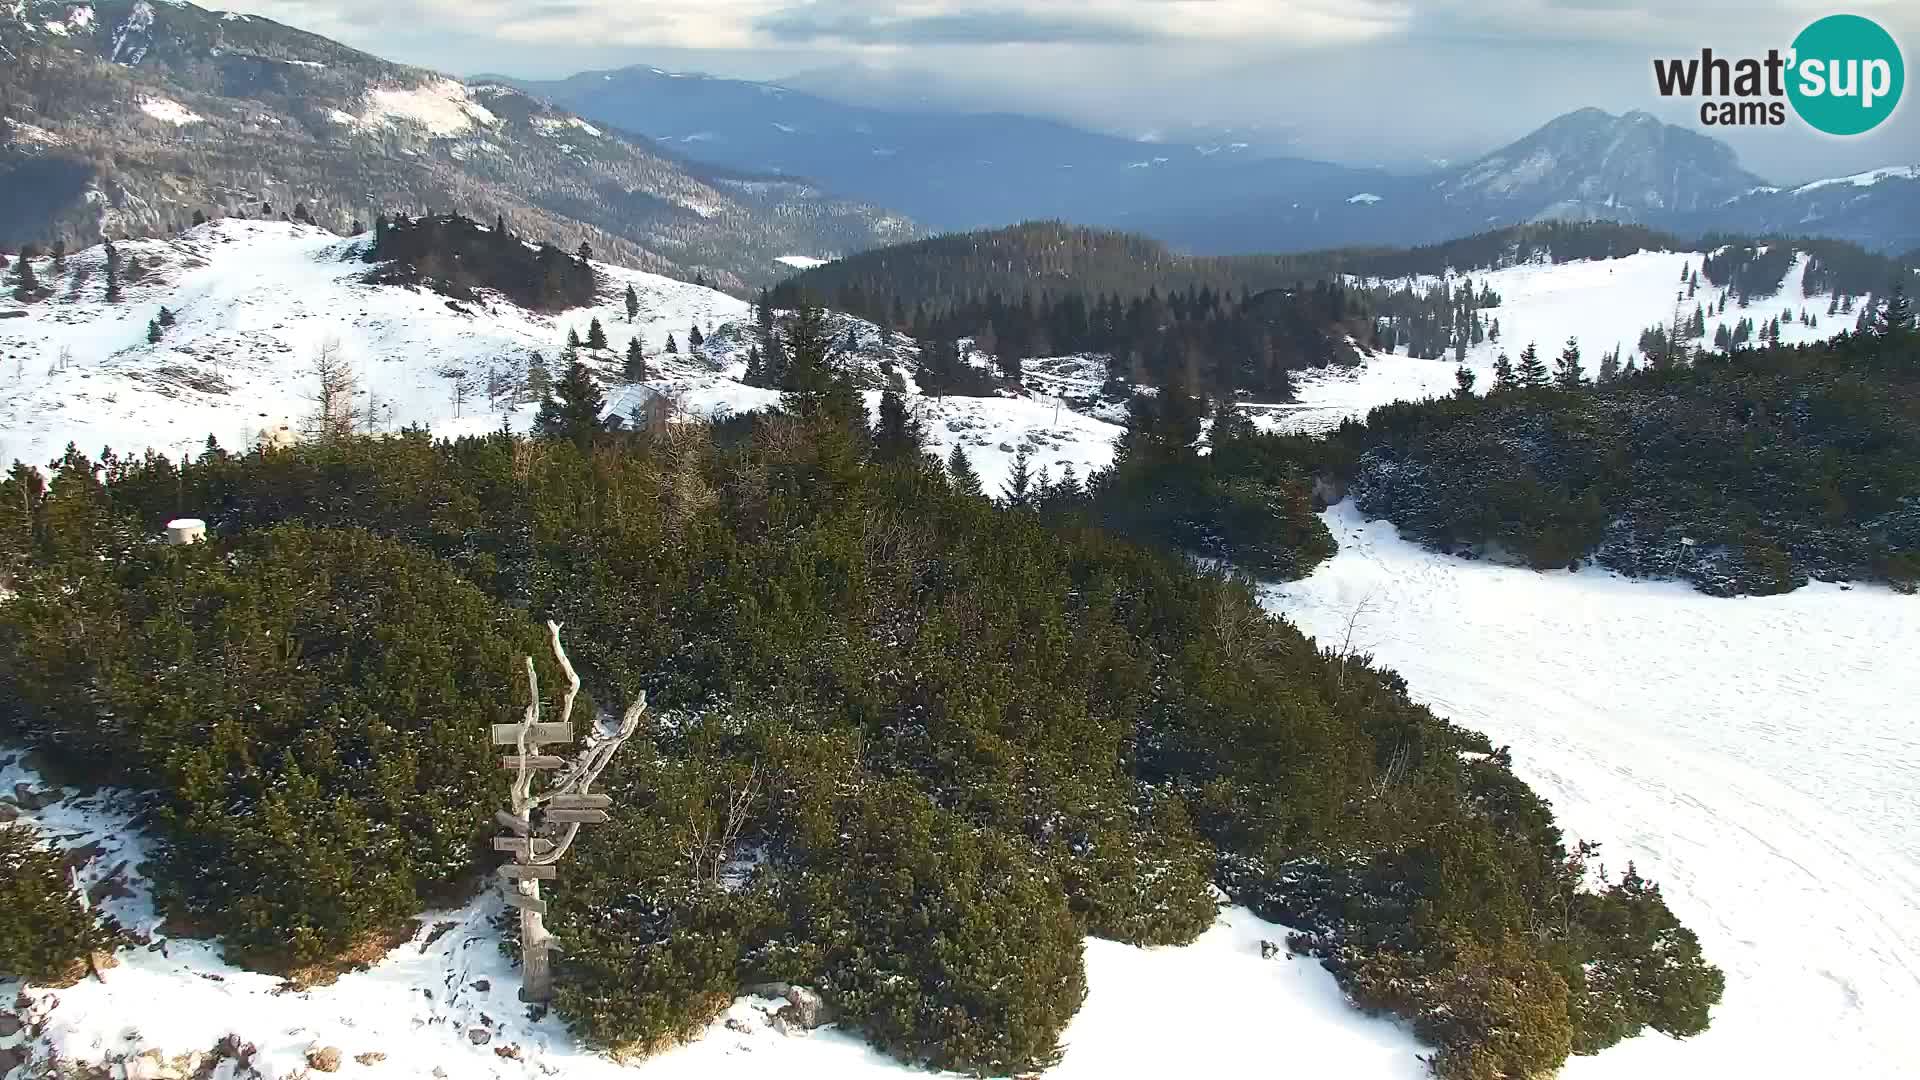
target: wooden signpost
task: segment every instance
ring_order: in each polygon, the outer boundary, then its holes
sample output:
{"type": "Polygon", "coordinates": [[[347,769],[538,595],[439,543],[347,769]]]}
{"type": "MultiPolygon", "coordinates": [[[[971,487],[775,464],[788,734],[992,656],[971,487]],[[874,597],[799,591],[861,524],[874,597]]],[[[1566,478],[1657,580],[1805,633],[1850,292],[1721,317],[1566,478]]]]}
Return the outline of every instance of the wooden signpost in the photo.
{"type": "Polygon", "coordinates": [[[587,735],[584,747],[570,759],[542,749],[574,742],[570,716],[581,683],[560,642],[560,623],[548,622],[552,650],[569,683],[558,722],[542,722],[539,687],[532,656],[525,659],[531,702],[521,723],[491,725],[492,744],[514,749],[501,759],[501,767],[514,773],[509,809],[497,812],[494,819],[513,835],[494,837],[493,850],[511,854],[514,860],[499,867],[508,904],[520,910],[523,969],[522,1001],[543,1002],[552,998],[550,952],[557,948],[544,925],[546,906],[540,895],[539,882],[557,878],[557,863],[568,852],[582,825],[608,823],[611,797],[588,792],[619,748],[635,732],[646,707],[645,693],[638,696],[613,732],[596,728],[587,735]],[[536,775],[551,776],[538,792],[533,790],[536,775]]]}

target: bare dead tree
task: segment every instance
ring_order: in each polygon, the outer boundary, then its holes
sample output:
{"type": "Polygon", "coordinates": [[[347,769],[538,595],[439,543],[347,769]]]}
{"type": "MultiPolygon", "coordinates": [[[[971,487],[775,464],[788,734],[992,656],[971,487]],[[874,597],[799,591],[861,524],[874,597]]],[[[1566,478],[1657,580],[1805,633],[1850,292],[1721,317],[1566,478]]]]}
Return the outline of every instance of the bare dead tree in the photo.
{"type": "Polygon", "coordinates": [[[1334,659],[1338,662],[1339,670],[1335,685],[1344,689],[1346,676],[1350,665],[1355,655],[1354,637],[1361,620],[1368,614],[1372,606],[1373,594],[1370,592],[1353,607],[1346,622],[1345,631],[1341,645],[1334,653],[1334,659]]]}
{"type": "Polygon", "coordinates": [[[573,742],[570,714],[582,684],[560,641],[560,623],[548,621],[550,646],[568,682],[558,721],[544,723],[537,675],[531,655],[524,659],[530,699],[521,723],[492,725],[492,742],[515,747],[515,754],[502,758],[502,767],[515,772],[510,791],[510,809],[496,812],[496,821],[512,834],[494,838],[493,849],[514,855],[514,861],[500,867],[508,903],[520,911],[523,966],[522,1000],[533,1002],[547,1001],[553,992],[549,952],[557,948],[544,924],[545,902],[540,898],[539,881],[557,877],[556,863],[568,853],[582,825],[608,822],[611,797],[589,791],[621,746],[635,733],[646,708],[645,693],[638,694],[614,729],[596,725],[573,760],[541,752],[546,745],[573,742]],[[535,776],[548,773],[554,776],[536,792],[535,776]]]}
{"type": "Polygon", "coordinates": [[[756,761],[744,782],[730,790],[724,812],[719,815],[704,815],[696,811],[691,813],[682,833],[681,853],[687,861],[691,880],[697,884],[704,882],[719,884],[725,865],[732,857],[752,804],[759,792],[761,780],[759,766],[756,761]]]}
{"type": "Polygon", "coordinates": [[[355,400],[358,388],[357,378],[350,364],[342,354],[339,339],[330,337],[322,341],[317,349],[310,369],[318,384],[308,398],[314,405],[314,410],[303,423],[302,434],[315,441],[326,442],[336,441],[350,436],[362,414],[355,400]]]}

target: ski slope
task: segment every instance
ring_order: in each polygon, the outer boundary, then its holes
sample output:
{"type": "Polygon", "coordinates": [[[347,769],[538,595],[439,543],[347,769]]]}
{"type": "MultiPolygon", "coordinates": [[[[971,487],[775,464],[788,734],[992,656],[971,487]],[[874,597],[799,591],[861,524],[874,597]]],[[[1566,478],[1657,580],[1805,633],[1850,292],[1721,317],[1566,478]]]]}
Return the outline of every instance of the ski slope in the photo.
{"type": "MultiPolygon", "coordinates": [[[[1468,347],[1464,365],[1474,371],[1479,393],[1492,387],[1495,360],[1502,351],[1515,360],[1531,341],[1550,368],[1570,337],[1578,341],[1588,377],[1595,375],[1602,355],[1619,346],[1623,360],[1633,354],[1642,329],[1672,322],[1677,293],[1683,296],[1682,269],[1701,267],[1704,252],[1641,252],[1618,259],[1530,264],[1463,275],[1501,295],[1501,305],[1482,312],[1488,320],[1498,319],[1501,340],[1468,347]]],[[[1416,358],[1398,353],[1376,356],[1357,369],[1310,372],[1297,377],[1295,402],[1251,407],[1256,423],[1268,430],[1315,433],[1331,430],[1346,418],[1363,418],[1372,407],[1386,402],[1443,396],[1455,390],[1457,364],[1451,355],[1443,359],[1416,358]]],[[[1817,328],[1782,321],[1782,342],[1790,345],[1828,339],[1853,326],[1856,315],[1826,315],[1832,294],[1801,295],[1808,259],[1802,253],[1788,271],[1776,296],[1753,299],[1747,309],[1730,304],[1725,314],[1707,314],[1706,337],[1695,344],[1710,345],[1719,326],[1731,327],[1745,316],[1760,324],[1790,308],[1796,318],[1803,308],[1818,318],[1817,328]]],[[[1681,300],[1686,314],[1720,295],[1703,281],[1694,300],[1681,300]]],[[[1439,277],[1412,278],[1415,287],[1435,287],[1439,277]]],[[[1448,275],[1456,286],[1462,275],[1448,275]]]]}
{"type": "Polygon", "coordinates": [[[1390,523],[1365,521],[1348,501],[1324,514],[1340,552],[1302,581],[1267,588],[1266,604],[1323,641],[1342,641],[1357,610],[1354,643],[1406,677],[1411,693],[1442,715],[1513,748],[1515,772],[1548,799],[1568,836],[1601,842],[1601,857],[1616,877],[1629,861],[1661,886],[1672,908],[1727,976],[1727,991],[1707,1033],[1683,1042],[1651,1034],[1566,1066],[1567,1079],[1920,1077],[1920,1037],[1912,1018],[1920,993],[1920,690],[1920,600],[1880,588],[1817,583],[1783,596],[1727,599],[1704,596],[1682,583],[1634,581],[1600,570],[1542,573],[1437,555],[1401,539],[1390,523]]]}

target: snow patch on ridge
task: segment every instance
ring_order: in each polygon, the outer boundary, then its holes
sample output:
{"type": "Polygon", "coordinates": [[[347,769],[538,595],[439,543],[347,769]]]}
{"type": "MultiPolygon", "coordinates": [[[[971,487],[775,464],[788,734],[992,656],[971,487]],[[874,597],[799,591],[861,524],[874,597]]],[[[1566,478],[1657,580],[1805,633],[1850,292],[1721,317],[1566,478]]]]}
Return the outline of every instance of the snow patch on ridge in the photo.
{"type": "Polygon", "coordinates": [[[437,137],[450,137],[470,132],[476,125],[490,127],[499,123],[499,118],[474,99],[466,86],[450,79],[442,79],[419,87],[409,88],[378,88],[367,91],[361,123],[371,125],[391,125],[402,122],[418,126],[437,137]]]}
{"type": "Polygon", "coordinates": [[[181,127],[205,121],[204,117],[193,112],[180,103],[165,98],[147,97],[142,99],[139,106],[142,112],[155,119],[181,127]]]}

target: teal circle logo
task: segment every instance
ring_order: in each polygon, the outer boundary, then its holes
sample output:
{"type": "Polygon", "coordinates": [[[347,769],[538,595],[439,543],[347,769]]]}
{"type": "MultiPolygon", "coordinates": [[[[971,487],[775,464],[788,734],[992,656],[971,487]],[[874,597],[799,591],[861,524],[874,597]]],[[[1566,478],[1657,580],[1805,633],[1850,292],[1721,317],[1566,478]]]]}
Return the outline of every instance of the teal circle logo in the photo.
{"type": "Polygon", "coordinates": [[[1830,135],[1853,136],[1872,130],[1893,113],[1904,87],[1904,65],[1900,49],[1891,35],[1876,22],[1858,15],[1841,14],[1824,17],[1805,27],[1793,41],[1788,96],[1797,114],[1812,127],[1830,135]]]}

